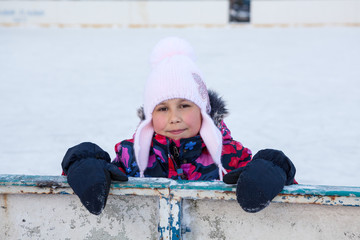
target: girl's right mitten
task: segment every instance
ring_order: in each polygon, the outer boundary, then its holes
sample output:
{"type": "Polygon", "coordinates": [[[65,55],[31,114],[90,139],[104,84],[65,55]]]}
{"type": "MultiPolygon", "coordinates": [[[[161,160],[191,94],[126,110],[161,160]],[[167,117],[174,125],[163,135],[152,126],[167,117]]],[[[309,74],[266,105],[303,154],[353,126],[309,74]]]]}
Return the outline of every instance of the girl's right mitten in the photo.
{"type": "Polygon", "coordinates": [[[80,199],[83,205],[87,208],[89,212],[96,215],[100,214],[105,207],[110,188],[111,179],[119,181],[126,181],[128,180],[127,176],[114,165],[110,163],[110,155],[95,144],[87,142],[85,142],[70,148],[65,155],[62,164],[63,171],[67,175],[67,179],[69,184],[80,199]]]}

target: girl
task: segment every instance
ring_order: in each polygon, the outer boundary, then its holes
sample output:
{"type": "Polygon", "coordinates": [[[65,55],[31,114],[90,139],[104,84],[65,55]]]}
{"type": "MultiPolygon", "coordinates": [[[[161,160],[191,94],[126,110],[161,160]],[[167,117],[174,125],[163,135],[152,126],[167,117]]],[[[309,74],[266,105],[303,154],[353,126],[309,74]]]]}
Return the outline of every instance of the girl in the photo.
{"type": "Polygon", "coordinates": [[[295,169],[291,162],[281,151],[273,150],[262,150],[252,158],[251,151],[238,142],[232,139],[230,132],[222,119],[228,114],[224,102],[213,92],[207,90],[201,73],[196,64],[193,50],[189,43],[179,38],[171,37],[161,40],[155,47],[151,55],[152,70],[146,82],[144,94],[144,106],[138,110],[141,121],[132,139],[125,140],[115,145],[116,157],[112,163],[108,154],[95,144],[91,143],[83,143],[68,150],[62,163],[63,169],[68,178],[69,183],[84,205],[91,213],[100,214],[105,206],[110,187],[111,180],[126,181],[128,176],[135,177],[161,177],[175,179],[198,180],[220,180],[230,184],[237,184],[237,198],[239,203],[244,210],[250,212],[256,212],[266,207],[269,203],[282,189],[285,184],[290,184],[294,182],[295,169]]]}
{"type": "Polygon", "coordinates": [[[245,166],[251,159],[251,151],[232,139],[230,132],[222,120],[227,113],[224,102],[213,92],[208,92],[201,73],[194,61],[194,53],[190,45],[184,40],[175,37],[163,39],[156,45],[151,56],[152,71],[146,83],[144,98],[144,107],[139,110],[141,121],[133,139],[122,141],[115,146],[116,156],[114,162],[127,176],[163,177],[175,179],[200,180],[209,180],[222,179],[224,174],[237,168],[245,166]]]}

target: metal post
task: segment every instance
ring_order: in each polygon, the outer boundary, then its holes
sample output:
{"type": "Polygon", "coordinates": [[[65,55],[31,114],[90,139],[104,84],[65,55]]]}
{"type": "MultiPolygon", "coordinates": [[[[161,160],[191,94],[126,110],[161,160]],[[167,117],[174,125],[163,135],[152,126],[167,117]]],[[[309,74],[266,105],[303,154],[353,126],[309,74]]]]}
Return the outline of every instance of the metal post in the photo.
{"type": "Polygon", "coordinates": [[[181,239],[181,225],[182,203],[182,197],[174,197],[169,190],[169,195],[161,195],[159,199],[159,220],[158,229],[160,234],[158,239],[163,240],[167,239],[172,240],[177,240],[181,239]]]}

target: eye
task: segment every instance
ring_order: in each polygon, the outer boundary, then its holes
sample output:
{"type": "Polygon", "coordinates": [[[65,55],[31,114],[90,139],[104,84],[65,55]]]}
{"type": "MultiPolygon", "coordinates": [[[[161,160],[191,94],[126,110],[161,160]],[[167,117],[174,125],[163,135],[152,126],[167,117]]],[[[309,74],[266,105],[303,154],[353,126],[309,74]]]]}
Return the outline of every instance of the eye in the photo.
{"type": "Polygon", "coordinates": [[[183,108],[187,108],[192,106],[189,104],[181,104],[180,107],[183,108]]]}
{"type": "Polygon", "coordinates": [[[167,107],[158,107],[156,110],[160,112],[163,112],[168,110],[167,107]]]}

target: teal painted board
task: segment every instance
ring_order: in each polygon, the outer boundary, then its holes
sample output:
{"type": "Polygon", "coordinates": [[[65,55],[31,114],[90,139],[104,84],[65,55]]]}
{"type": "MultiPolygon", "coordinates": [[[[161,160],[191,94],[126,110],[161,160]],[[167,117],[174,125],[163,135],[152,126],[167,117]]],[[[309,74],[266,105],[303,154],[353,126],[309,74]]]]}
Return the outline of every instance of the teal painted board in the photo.
{"type": "Polygon", "coordinates": [[[305,185],[300,184],[296,185],[286,186],[285,187],[281,193],[285,194],[300,195],[311,195],[330,196],[345,196],[356,197],[360,197],[360,187],[340,186],[336,186],[314,185],[305,185]]]}
{"type": "MultiPolygon", "coordinates": [[[[120,188],[157,189],[164,189],[166,188],[174,190],[182,189],[189,190],[201,190],[231,192],[235,192],[236,188],[236,185],[229,185],[219,181],[198,181],[174,180],[163,178],[129,178],[129,181],[125,182],[113,182],[111,188],[120,188]]],[[[296,185],[286,186],[285,187],[281,194],[300,195],[334,196],[341,196],[360,197],[360,187],[338,186],[327,186],[305,185],[300,184],[296,185]]],[[[10,175],[2,174],[0,177],[0,186],[24,186],[47,187],[57,188],[58,187],[69,187],[65,176],[48,176],[26,175],[10,175]]]]}

